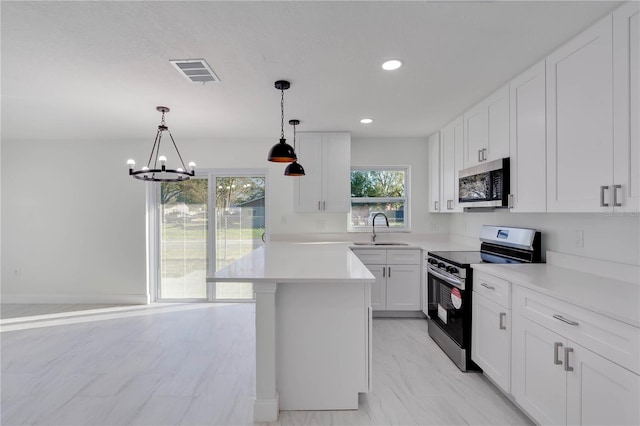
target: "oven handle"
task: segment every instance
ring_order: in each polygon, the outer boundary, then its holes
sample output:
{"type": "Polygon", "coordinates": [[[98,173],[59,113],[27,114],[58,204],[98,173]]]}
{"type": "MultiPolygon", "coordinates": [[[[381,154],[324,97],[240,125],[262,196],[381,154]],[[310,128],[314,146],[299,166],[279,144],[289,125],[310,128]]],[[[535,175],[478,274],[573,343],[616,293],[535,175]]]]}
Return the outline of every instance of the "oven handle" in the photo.
{"type": "Polygon", "coordinates": [[[461,281],[442,274],[441,272],[430,265],[429,264],[428,269],[429,273],[458,288],[462,290],[465,290],[464,282],[461,281]]]}

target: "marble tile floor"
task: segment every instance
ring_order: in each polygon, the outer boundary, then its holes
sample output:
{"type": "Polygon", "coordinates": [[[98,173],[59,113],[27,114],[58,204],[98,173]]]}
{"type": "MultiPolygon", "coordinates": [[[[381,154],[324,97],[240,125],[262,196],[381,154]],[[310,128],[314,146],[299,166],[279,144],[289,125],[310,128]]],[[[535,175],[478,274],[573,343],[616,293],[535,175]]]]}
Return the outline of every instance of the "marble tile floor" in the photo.
{"type": "MultiPolygon", "coordinates": [[[[254,389],[254,304],[198,304],[161,304],[121,307],[76,306],[76,311],[52,308],[47,312],[39,305],[24,305],[0,323],[1,391],[0,425],[251,425],[254,389]]],[[[427,335],[426,321],[417,319],[375,319],[374,323],[373,392],[360,395],[360,409],[351,411],[283,411],[275,425],[499,425],[532,424],[525,416],[479,373],[461,373],[427,335]]]]}

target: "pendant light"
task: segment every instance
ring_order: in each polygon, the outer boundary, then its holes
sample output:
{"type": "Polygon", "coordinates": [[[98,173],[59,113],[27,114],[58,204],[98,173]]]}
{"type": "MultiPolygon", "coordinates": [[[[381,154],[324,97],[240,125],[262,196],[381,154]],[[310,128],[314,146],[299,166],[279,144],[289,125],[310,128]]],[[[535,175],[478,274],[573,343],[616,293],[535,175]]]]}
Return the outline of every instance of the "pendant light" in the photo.
{"type": "Polygon", "coordinates": [[[195,173],[196,164],[193,162],[189,162],[189,172],[185,166],[184,162],[171,133],[165,123],[165,114],[171,110],[167,107],[157,105],[156,110],[162,113],[161,123],[159,125],[154,143],[147,165],[138,170],[134,170],[135,162],[132,158],[127,161],[129,168],[129,175],[140,180],[158,182],[173,182],[189,180],[195,173]],[[167,158],[163,155],[159,155],[162,135],[166,130],[171,140],[182,165],[182,168],[168,169],[166,165],[167,158]],[[153,159],[153,169],[151,164],[153,159]],[[160,162],[160,167],[157,166],[160,162]]]}
{"type": "Polygon", "coordinates": [[[289,89],[290,85],[289,81],[279,80],[275,82],[275,88],[281,91],[281,130],[280,141],[270,149],[268,157],[268,161],[275,162],[284,162],[289,163],[297,159],[294,149],[286,143],[286,139],[284,137],[284,90],[289,89]]]}
{"type": "MultiPolygon", "coordinates": [[[[286,176],[304,176],[305,174],[304,168],[298,163],[297,159],[287,165],[284,174],[286,176]]],[[[291,119],[293,120],[289,120],[289,124],[293,125],[293,144],[294,152],[295,154],[296,140],[296,126],[300,124],[300,121],[296,119],[291,119]]]]}

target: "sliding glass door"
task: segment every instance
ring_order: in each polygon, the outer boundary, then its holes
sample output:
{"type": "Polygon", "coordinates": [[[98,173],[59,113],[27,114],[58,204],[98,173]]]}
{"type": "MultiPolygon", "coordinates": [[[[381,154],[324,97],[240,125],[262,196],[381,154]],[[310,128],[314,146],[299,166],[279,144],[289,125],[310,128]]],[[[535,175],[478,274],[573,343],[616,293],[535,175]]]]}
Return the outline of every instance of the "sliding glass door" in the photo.
{"type": "MultiPolygon", "coordinates": [[[[237,260],[263,244],[262,237],[265,231],[265,176],[231,176],[217,175],[215,179],[216,196],[215,211],[215,249],[216,257],[215,270],[218,270],[237,260]]],[[[240,300],[253,299],[253,289],[251,283],[214,283],[212,290],[215,294],[215,300],[240,300]]]]}
{"type": "Polygon", "coordinates": [[[207,299],[207,288],[206,277],[208,269],[208,262],[207,249],[209,214],[208,192],[209,182],[207,178],[195,178],[184,182],[160,183],[159,258],[160,283],[158,293],[159,299],[207,299]]]}
{"type": "Polygon", "coordinates": [[[206,283],[207,276],[237,260],[263,244],[262,238],[265,231],[265,192],[266,180],[264,171],[217,171],[213,170],[184,182],[161,183],[157,187],[151,202],[157,207],[150,209],[155,218],[149,222],[154,255],[150,267],[151,282],[155,282],[155,300],[253,300],[252,283],[206,283]]]}

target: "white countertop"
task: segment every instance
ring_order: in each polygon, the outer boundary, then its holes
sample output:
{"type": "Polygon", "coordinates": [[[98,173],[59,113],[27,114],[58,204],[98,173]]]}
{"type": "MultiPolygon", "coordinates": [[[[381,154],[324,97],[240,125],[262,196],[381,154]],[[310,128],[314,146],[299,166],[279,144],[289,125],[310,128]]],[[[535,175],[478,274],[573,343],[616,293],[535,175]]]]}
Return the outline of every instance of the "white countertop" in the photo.
{"type": "Polygon", "coordinates": [[[602,276],[581,271],[547,264],[478,264],[472,266],[475,270],[484,272],[504,279],[516,285],[520,285],[592,311],[636,327],[640,327],[640,284],[607,278],[602,276]]]}
{"type": "Polygon", "coordinates": [[[316,242],[306,243],[270,242],[248,254],[235,262],[207,277],[207,281],[243,282],[241,281],[260,282],[297,283],[344,282],[372,282],[376,279],[351,250],[349,243],[316,242]]]}
{"type": "Polygon", "coordinates": [[[383,244],[379,245],[357,245],[353,243],[350,243],[350,248],[353,249],[418,249],[426,251],[476,251],[480,250],[476,247],[448,241],[407,241],[407,245],[387,245],[383,244]]]}

